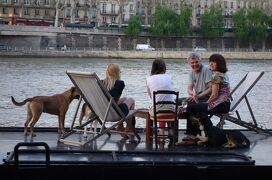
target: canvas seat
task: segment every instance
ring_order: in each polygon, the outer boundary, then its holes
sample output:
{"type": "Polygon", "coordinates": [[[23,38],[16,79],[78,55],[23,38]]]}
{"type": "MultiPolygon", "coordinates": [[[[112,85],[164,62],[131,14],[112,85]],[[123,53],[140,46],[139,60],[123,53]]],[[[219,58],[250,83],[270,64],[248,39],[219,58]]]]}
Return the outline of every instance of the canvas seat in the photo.
{"type": "Polygon", "coordinates": [[[111,132],[125,133],[128,135],[132,135],[136,136],[137,140],[140,141],[140,136],[135,132],[119,132],[115,130],[116,127],[134,116],[137,112],[142,109],[130,110],[127,116],[125,116],[108,91],[107,91],[97,75],[94,73],[76,72],[72,72],[67,72],[67,74],[73,83],[78,89],[82,97],[91,109],[93,114],[91,118],[86,122],[81,125],[74,128],[72,127],[70,131],[63,135],[58,141],[66,144],[77,145],[84,145],[95,140],[101,136],[105,134],[109,134],[111,132]],[[101,127],[98,132],[94,132],[90,131],[88,137],[83,140],[76,140],[72,139],[71,141],[68,137],[77,132],[84,132],[84,127],[93,122],[93,121],[97,121],[100,123],[101,127]]]}
{"type": "Polygon", "coordinates": [[[252,89],[263,75],[265,73],[263,72],[250,72],[245,75],[245,76],[232,91],[230,94],[230,99],[231,103],[230,108],[230,112],[228,113],[220,114],[216,114],[216,116],[220,117],[220,120],[216,127],[222,128],[225,123],[225,120],[227,120],[238,125],[257,132],[263,132],[272,135],[272,133],[269,131],[259,126],[258,123],[255,118],[254,113],[251,107],[247,96],[252,89]],[[249,112],[252,119],[251,122],[243,120],[242,119],[238,111],[243,101],[245,101],[249,112]]]}

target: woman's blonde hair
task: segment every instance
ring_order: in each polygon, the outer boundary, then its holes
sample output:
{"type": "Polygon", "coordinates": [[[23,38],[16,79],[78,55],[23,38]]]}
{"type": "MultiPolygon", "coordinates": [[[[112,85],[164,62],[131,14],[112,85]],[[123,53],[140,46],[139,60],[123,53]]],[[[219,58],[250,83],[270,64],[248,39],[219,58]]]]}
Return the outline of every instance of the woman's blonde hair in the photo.
{"type": "Polygon", "coordinates": [[[120,80],[120,69],[118,65],[116,64],[109,64],[107,67],[106,74],[106,78],[104,80],[104,84],[107,90],[108,90],[112,89],[114,85],[116,80],[120,80]]]}

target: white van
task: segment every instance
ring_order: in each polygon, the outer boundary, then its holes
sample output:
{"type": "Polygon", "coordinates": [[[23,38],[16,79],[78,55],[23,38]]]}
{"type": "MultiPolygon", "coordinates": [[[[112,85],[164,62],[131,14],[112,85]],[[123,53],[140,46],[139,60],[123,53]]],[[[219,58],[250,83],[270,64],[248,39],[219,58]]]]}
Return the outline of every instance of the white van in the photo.
{"type": "Polygon", "coordinates": [[[136,49],[138,51],[155,51],[155,48],[154,48],[147,44],[137,44],[136,49]]]}
{"type": "Polygon", "coordinates": [[[201,47],[195,47],[193,50],[193,51],[203,53],[201,52],[206,52],[207,50],[205,48],[201,47]]]}

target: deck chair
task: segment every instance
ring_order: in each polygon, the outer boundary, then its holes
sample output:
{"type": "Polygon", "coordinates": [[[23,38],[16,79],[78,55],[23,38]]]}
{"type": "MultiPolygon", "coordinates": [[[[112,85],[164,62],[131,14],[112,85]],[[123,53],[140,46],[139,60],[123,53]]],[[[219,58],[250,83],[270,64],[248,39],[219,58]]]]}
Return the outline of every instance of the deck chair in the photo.
{"type": "MultiPolygon", "coordinates": [[[[92,111],[94,115],[86,122],[81,125],[71,129],[59,139],[59,142],[66,144],[82,146],[95,140],[101,136],[105,134],[109,134],[111,132],[118,132],[113,129],[133,116],[140,109],[136,110],[131,110],[127,116],[125,116],[109,93],[105,88],[102,83],[98,77],[95,73],[76,72],[72,72],[67,72],[67,74],[73,83],[78,89],[84,101],[88,104],[92,111]],[[87,139],[83,141],[77,140],[68,140],[68,137],[77,132],[84,131],[84,127],[96,120],[100,123],[101,127],[99,131],[95,133],[90,133],[87,139]],[[107,127],[105,126],[111,124],[107,127]]],[[[135,132],[125,134],[131,135],[135,135],[139,142],[141,137],[135,132]]]]}
{"type": "Polygon", "coordinates": [[[262,132],[272,135],[270,131],[263,128],[259,126],[256,120],[252,109],[249,103],[248,97],[247,96],[252,89],[262,76],[263,76],[264,72],[250,72],[245,75],[245,76],[232,91],[230,94],[231,105],[230,106],[230,111],[229,113],[221,114],[217,114],[216,116],[220,117],[220,120],[216,127],[222,128],[225,123],[225,119],[231,122],[246,128],[250,130],[256,131],[257,133],[262,132]],[[252,122],[242,120],[238,110],[240,106],[242,101],[245,101],[250,114],[252,119],[252,122]]]}

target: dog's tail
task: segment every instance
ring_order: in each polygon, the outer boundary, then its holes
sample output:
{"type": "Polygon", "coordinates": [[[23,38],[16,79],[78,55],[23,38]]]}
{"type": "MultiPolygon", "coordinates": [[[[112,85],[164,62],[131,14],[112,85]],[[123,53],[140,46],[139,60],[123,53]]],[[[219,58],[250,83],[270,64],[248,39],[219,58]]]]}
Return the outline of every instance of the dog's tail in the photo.
{"type": "Polygon", "coordinates": [[[32,101],[33,98],[28,98],[21,102],[17,102],[14,98],[15,97],[11,96],[11,99],[14,105],[18,106],[22,106],[26,104],[28,102],[32,101]]]}

